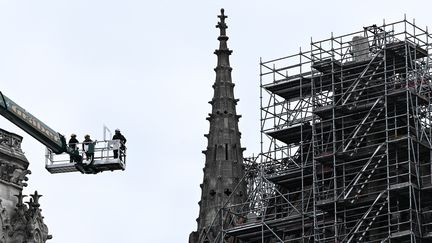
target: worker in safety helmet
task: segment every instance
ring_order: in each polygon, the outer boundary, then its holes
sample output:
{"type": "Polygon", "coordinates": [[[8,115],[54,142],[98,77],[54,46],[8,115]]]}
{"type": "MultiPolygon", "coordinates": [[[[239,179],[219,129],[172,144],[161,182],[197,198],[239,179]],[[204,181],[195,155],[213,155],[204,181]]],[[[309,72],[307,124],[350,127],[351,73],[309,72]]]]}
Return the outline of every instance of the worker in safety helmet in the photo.
{"type": "MultiPolygon", "coordinates": [[[[76,134],[71,134],[71,137],[68,143],[68,146],[75,151],[77,155],[78,154],[78,150],[77,145],[79,142],[76,138],[76,134]]],[[[70,162],[74,162],[77,160],[75,160],[74,156],[70,156],[70,162]]]]}
{"type": "MultiPolygon", "coordinates": [[[[116,128],[115,133],[112,139],[113,140],[119,140],[120,142],[120,155],[124,154],[125,148],[126,150],[125,144],[127,140],[126,139],[121,133],[119,129],[117,129],[116,128]]],[[[113,151],[115,159],[119,157],[118,153],[118,149],[114,149],[113,151]]],[[[121,155],[120,158],[121,160],[121,155]]]]}
{"type": "Polygon", "coordinates": [[[82,147],[85,152],[86,156],[86,160],[92,162],[93,162],[94,158],[94,151],[95,143],[90,139],[90,135],[86,134],[84,138],[86,139],[83,142],[82,147]]]}

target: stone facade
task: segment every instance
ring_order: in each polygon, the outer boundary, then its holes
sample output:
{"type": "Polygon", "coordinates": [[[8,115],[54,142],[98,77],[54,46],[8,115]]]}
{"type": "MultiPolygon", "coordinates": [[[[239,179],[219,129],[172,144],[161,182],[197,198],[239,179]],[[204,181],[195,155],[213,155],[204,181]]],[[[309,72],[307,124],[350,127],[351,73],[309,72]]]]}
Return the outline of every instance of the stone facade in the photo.
{"type": "Polygon", "coordinates": [[[27,185],[26,181],[28,180],[27,175],[31,173],[28,169],[29,164],[21,148],[22,137],[4,130],[0,129],[0,243],[41,243],[53,237],[48,234],[48,227],[44,224],[39,202],[40,195],[36,192],[30,196],[30,199],[24,203],[24,199],[26,196],[22,194],[23,188],[27,185]]]}

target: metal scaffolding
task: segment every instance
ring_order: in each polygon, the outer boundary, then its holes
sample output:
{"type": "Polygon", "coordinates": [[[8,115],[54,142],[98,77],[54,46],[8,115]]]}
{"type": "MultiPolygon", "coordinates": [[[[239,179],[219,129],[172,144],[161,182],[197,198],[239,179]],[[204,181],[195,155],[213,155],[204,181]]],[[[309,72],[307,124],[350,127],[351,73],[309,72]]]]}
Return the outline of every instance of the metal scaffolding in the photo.
{"type": "Polygon", "coordinates": [[[248,167],[246,178],[249,182],[248,200],[241,204],[226,204],[219,214],[223,227],[219,242],[432,242],[432,193],[431,138],[432,108],[431,103],[432,81],[430,69],[431,65],[429,41],[431,36],[427,31],[404,19],[394,23],[365,27],[360,31],[319,41],[311,41],[310,50],[293,55],[261,63],[261,154],[248,167]]]}

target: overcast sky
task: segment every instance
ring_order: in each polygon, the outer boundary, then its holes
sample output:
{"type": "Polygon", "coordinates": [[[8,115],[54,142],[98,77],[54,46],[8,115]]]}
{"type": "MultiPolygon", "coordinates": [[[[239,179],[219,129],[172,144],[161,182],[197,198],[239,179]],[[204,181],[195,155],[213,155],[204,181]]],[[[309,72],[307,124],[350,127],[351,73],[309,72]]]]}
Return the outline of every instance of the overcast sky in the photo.
{"type": "Polygon", "coordinates": [[[359,31],[364,26],[403,19],[404,14],[422,27],[432,24],[430,13],[432,5],[429,1],[369,1],[346,1],[202,0],[169,1],[121,0],[0,0],[0,91],[55,130],[63,134],[77,133],[80,142],[87,132],[95,139],[102,139],[102,129],[104,124],[113,129],[120,128],[128,140],[127,170],[123,172],[107,172],[96,175],[66,174],[51,175],[44,168],[44,146],[5,119],[0,117],[0,127],[24,136],[22,146],[30,163],[31,176],[25,194],[38,190],[45,220],[53,237],[50,243],[186,242],[191,231],[195,230],[204,158],[201,152],[207,146],[203,134],[208,132],[208,123],[205,119],[211,108],[207,102],[212,98],[216,56],[212,53],[218,46],[217,16],[222,6],[226,10],[229,39],[228,45],[234,51],[231,57],[236,98],[241,98],[237,110],[241,116],[242,145],[248,148],[243,155],[248,156],[259,152],[259,58],[266,60],[297,53],[301,45],[308,50],[311,36],[315,40],[329,38],[332,31],[336,35],[359,31]]]}

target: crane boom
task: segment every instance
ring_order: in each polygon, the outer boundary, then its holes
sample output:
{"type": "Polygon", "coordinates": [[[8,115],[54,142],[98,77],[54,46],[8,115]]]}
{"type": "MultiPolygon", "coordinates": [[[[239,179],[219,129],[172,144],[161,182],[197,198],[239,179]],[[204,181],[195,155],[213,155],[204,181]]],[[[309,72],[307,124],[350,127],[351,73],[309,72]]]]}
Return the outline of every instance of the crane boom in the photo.
{"type": "Polygon", "coordinates": [[[67,151],[66,141],[63,135],[56,132],[41,121],[31,114],[7,97],[0,92],[0,114],[13,123],[22,129],[30,135],[53,151],[55,153],[59,154],[67,151]]]}

